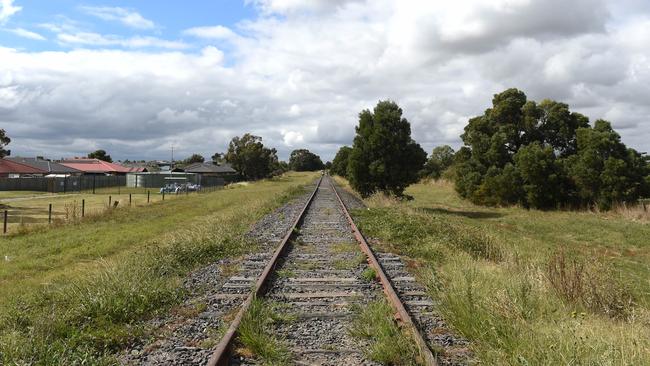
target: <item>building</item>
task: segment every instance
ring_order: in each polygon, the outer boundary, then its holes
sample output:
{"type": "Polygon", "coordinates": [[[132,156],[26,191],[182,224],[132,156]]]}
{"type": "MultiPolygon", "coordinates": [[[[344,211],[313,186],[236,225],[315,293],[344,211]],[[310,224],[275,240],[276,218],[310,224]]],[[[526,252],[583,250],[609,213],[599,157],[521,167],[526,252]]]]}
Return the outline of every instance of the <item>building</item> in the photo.
{"type": "Polygon", "coordinates": [[[48,173],[46,170],[41,169],[17,162],[4,158],[6,159],[0,159],[0,177],[13,178],[25,177],[26,176],[31,177],[38,176],[42,176],[48,173]]]}
{"type": "Polygon", "coordinates": [[[121,165],[107,162],[98,159],[84,158],[77,158],[73,159],[63,160],[59,162],[62,165],[81,171],[85,175],[125,175],[130,172],[130,168],[125,167],[121,165]]]}
{"type": "Polygon", "coordinates": [[[48,177],[53,177],[76,176],[84,174],[82,171],[45,159],[41,157],[27,158],[23,157],[6,157],[5,159],[41,170],[47,173],[42,174],[48,177]]]}
{"type": "Polygon", "coordinates": [[[237,176],[237,171],[228,164],[223,164],[219,165],[211,163],[195,163],[184,167],[183,170],[187,173],[193,173],[198,175],[198,184],[206,186],[219,186],[236,180],[237,176]]]}

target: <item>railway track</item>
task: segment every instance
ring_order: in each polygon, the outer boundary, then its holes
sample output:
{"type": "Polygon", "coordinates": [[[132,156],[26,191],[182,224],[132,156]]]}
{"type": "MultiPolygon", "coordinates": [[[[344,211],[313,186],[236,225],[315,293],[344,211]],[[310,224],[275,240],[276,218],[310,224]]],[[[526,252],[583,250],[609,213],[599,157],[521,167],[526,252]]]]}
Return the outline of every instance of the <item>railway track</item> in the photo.
{"type": "Polygon", "coordinates": [[[397,256],[383,255],[377,258],[354,223],[342,199],[330,178],[324,175],[320,180],[287,234],[282,239],[274,252],[248,258],[242,265],[242,275],[231,277],[211,300],[228,304],[242,302],[224,336],[215,349],[207,365],[254,365],[256,360],[233,354],[233,346],[239,325],[255,298],[261,297],[283,305],[283,312],[296,319],[288,324],[279,324],[276,331],[286,343],[291,354],[292,363],[302,365],[376,365],[365,358],[361,341],[350,336],[348,330],[352,318],[351,305],[362,305],[385,296],[393,308],[398,319],[408,329],[419,349],[421,358],[426,365],[437,365],[437,361],[427,344],[431,337],[423,337],[418,329],[429,320],[432,303],[414,282],[414,278],[404,274],[403,265],[397,256]],[[369,267],[373,269],[378,281],[368,281],[363,278],[369,267]],[[390,273],[398,276],[388,277],[384,268],[390,273]]]}

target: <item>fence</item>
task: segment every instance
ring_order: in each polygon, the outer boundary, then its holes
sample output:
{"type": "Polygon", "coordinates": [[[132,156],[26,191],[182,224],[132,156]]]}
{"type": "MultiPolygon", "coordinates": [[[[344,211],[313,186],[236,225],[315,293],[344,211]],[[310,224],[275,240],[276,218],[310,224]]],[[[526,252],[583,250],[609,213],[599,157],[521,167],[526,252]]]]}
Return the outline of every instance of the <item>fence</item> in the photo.
{"type": "Polygon", "coordinates": [[[117,187],[126,185],[126,176],[86,175],[83,176],[73,176],[61,178],[30,177],[10,178],[0,178],[0,191],[39,191],[55,193],[68,193],[92,190],[99,188],[117,187]]]}
{"type": "Polygon", "coordinates": [[[180,191],[176,193],[160,193],[156,190],[142,190],[138,193],[106,194],[85,194],[65,196],[44,196],[40,198],[36,196],[29,199],[0,203],[0,214],[3,221],[3,234],[7,233],[10,225],[14,228],[18,227],[18,231],[25,229],[27,225],[59,224],[76,221],[90,215],[95,216],[99,214],[123,207],[144,206],[157,202],[163,202],[176,199],[181,199],[199,194],[213,192],[222,188],[219,186],[201,188],[199,192],[180,191]],[[48,202],[48,199],[56,200],[48,202]]]}

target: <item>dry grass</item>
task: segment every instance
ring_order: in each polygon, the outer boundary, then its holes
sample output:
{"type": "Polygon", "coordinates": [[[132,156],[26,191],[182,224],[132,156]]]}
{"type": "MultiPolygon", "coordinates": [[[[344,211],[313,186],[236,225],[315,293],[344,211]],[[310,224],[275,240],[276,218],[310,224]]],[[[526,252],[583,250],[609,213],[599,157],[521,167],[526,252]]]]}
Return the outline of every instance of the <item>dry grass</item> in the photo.
{"type": "Polygon", "coordinates": [[[552,287],[560,297],[571,303],[583,306],[594,313],[601,313],[611,318],[626,319],[633,313],[634,303],[632,294],[627,290],[625,282],[618,281],[612,269],[598,262],[581,260],[576,258],[568,259],[563,249],[550,258],[547,269],[547,277],[552,287]]]}

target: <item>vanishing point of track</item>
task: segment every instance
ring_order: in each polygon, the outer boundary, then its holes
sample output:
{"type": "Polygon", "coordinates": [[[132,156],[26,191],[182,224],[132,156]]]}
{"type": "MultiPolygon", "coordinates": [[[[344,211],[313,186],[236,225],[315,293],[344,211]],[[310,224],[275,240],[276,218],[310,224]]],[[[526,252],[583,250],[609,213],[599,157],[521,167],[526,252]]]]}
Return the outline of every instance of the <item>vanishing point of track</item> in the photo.
{"type": "MultiPolygon", "coordinates": [[[[253,286],[208,362],[209,366],[234,364],[231,350],[239,325],[255,298],[264,297],[287,306],[286,310],[298,319],[289,326],[282,326],[276,331],[289,341],[288,347],[296,364],[312,364],[329,365],[356,364],[375,365],[370,361],[365,360],[356,340],[350,338],[347,330],[350,320],[349,305],[353,303],[362,304],[380,298],[382,290],[403,326],[407,328],[418,347],[426,365],[437,365],[436,360],[396,292],[390,280],[363,236],[354,223],[342,199],[328,176],[322,176],[288,232],[283,238],[270,259],[263,264],[263,270],[252,269],[253,277],[240,277],[241,281],[250,281],[253,286]],[[359,258],[374,270],[379,282],[369,283],[361,279],[362,267],[359,258]],[[273,275],[278,270],[291,272],[292,277],[273,275]]],[[[241,288],[252,287],[244,282],[241,288]]]]}

